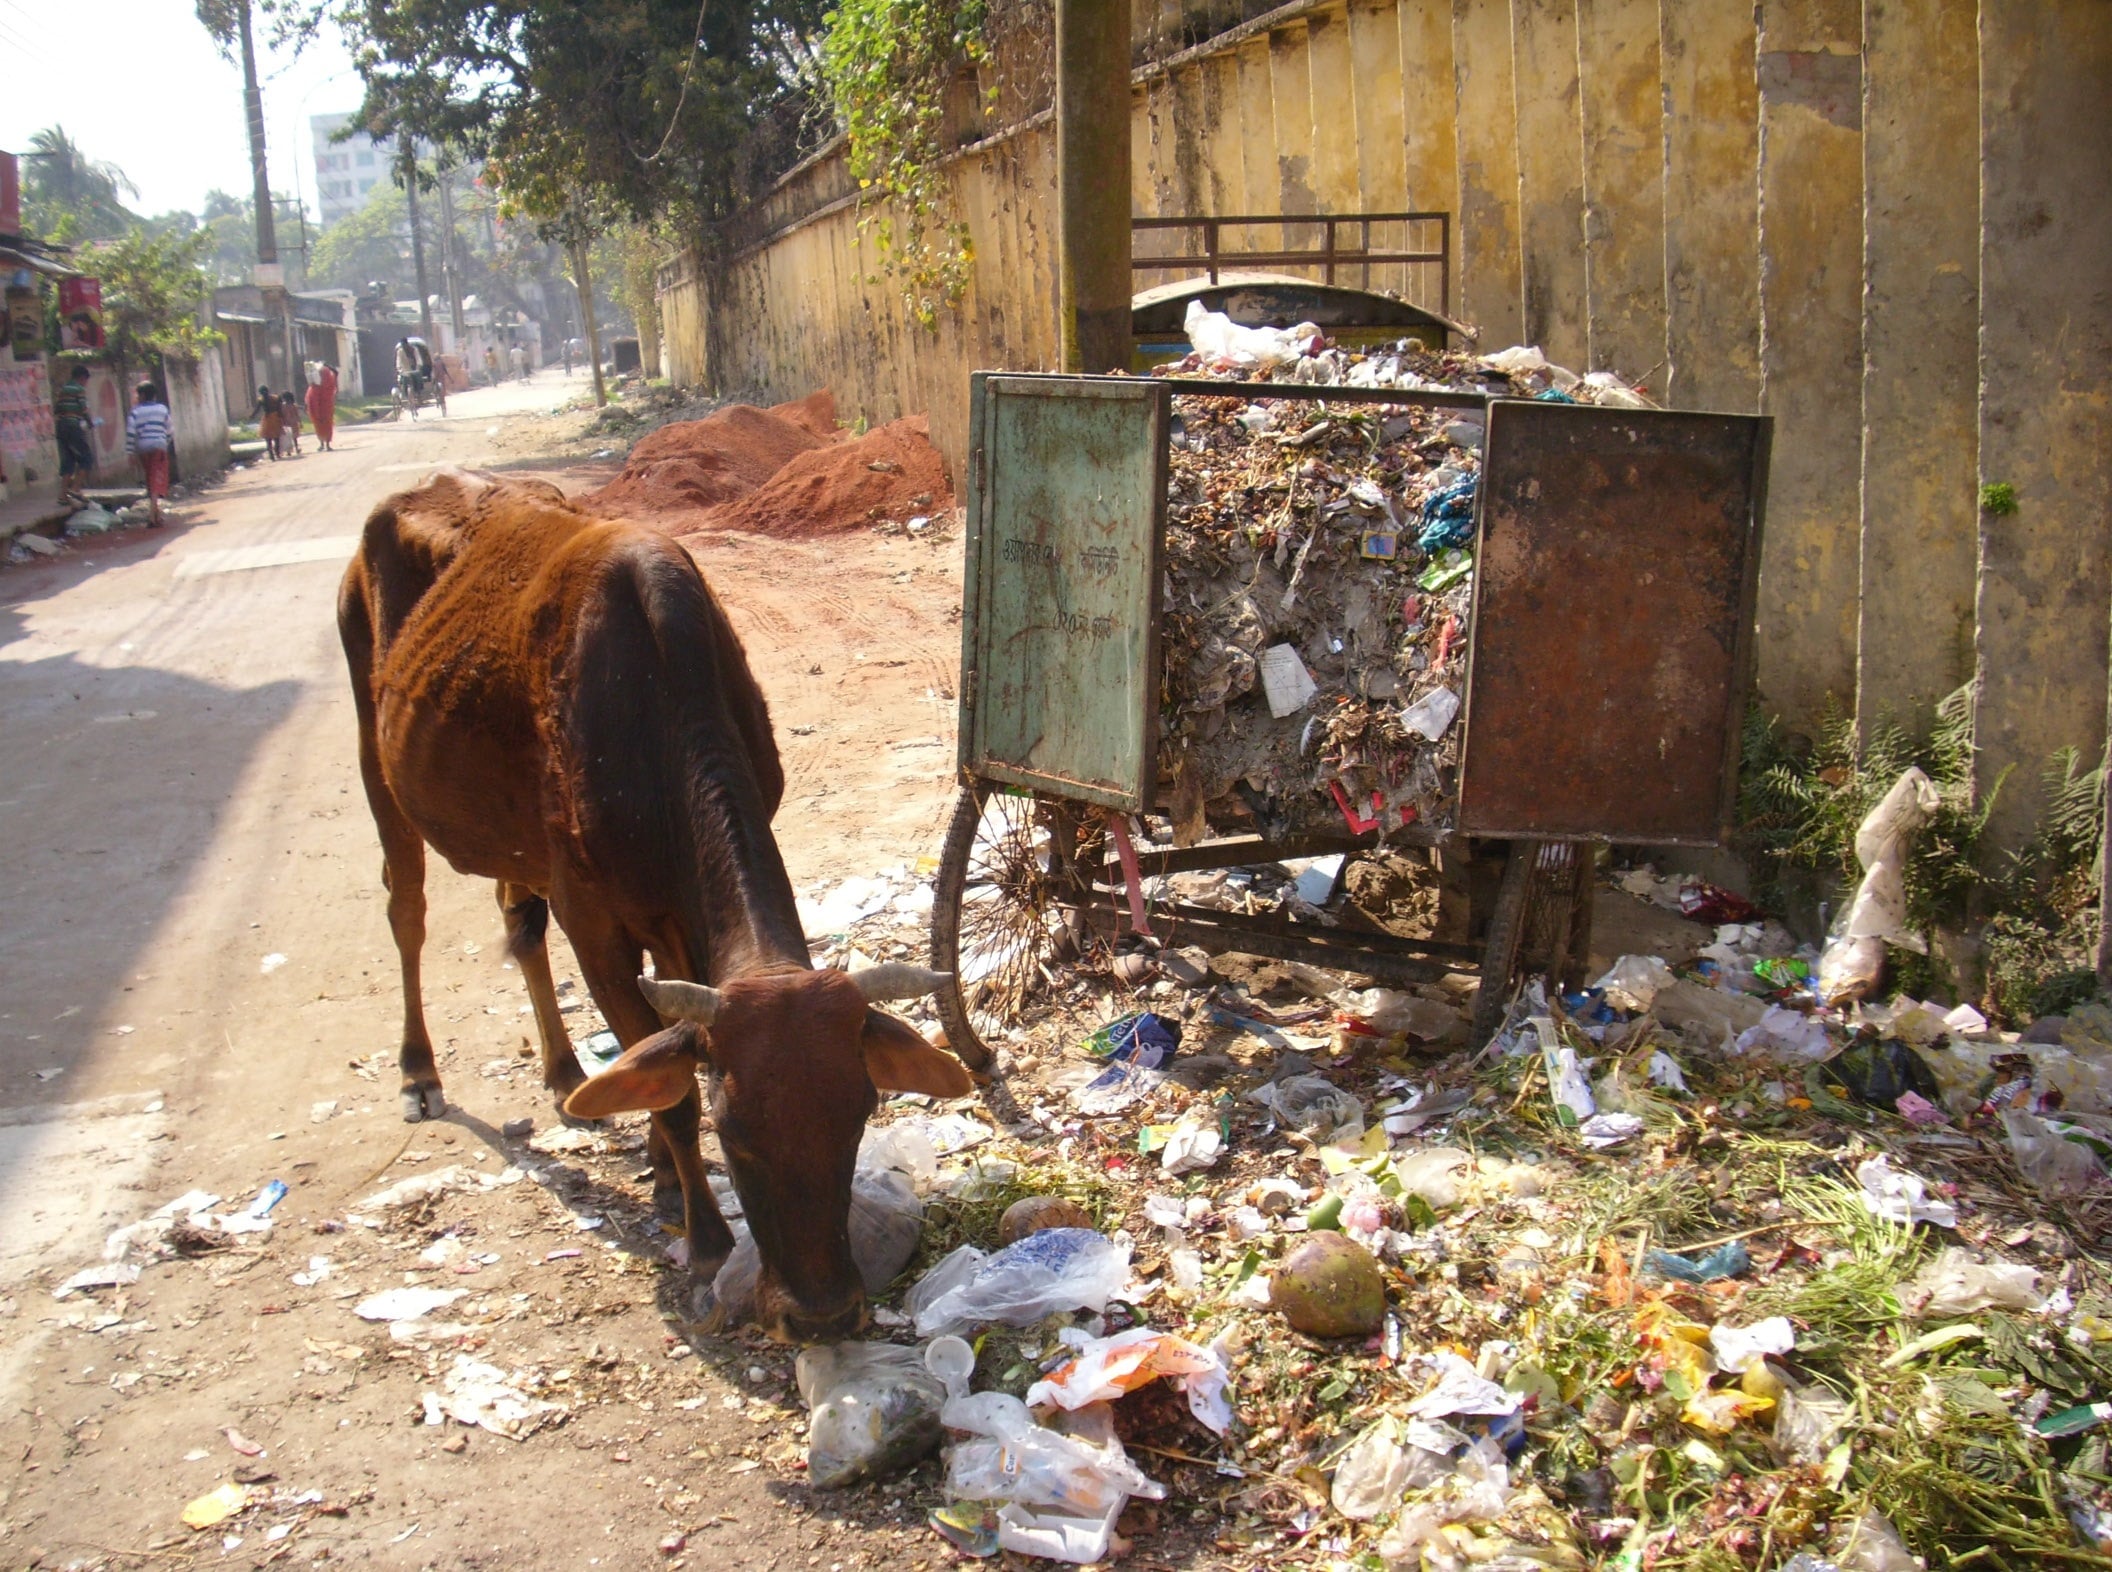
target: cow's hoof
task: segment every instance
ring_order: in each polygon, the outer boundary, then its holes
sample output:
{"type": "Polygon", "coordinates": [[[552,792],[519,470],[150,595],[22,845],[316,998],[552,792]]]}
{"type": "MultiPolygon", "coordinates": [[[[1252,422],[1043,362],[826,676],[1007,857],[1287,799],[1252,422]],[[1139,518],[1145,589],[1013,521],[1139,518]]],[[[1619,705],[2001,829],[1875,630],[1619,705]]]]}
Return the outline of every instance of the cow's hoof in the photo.
{"type": "Polygon", "coordinates": [[[441,1087],[437,1085],[420,1087],[405,1087],[401,1094],[404,1121],[414,1123],[441,1117],[446,1112],[446,1101],[441,1087]]]}
{"type": "Polygon", "coordinates": [[[564,1126],[577,1129],[594,1129],[602,1127],[605,1121],[600,1119],[577,1116],[567,1111],[566,1104],[570,1091],[554,1094],[554,1105],[557,1116],[564,1126]]]}

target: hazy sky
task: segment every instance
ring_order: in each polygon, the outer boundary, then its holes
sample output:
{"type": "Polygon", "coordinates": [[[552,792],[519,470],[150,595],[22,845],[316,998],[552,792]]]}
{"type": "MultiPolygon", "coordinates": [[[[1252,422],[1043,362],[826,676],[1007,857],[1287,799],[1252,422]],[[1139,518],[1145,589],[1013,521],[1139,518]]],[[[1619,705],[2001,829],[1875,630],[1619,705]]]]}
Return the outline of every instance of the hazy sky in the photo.
{"type": "MultiPolygon", "coordinates": [[[[186,0],[0,0],[0,147],[22,154],[32,133],[57,122],[92,157],[117,164],[139,189],[134,209],[154,215],[175,208],[198,209],[207,190],[217,187],[247,199],[251,189],[239,67],[223,61],[186,0]]],[[[260,57],[270,178],[275,191],[304,194],[313,216],[316,190],[308,116],[356,108],[361,92],[349,58],[333,29],[295,59],[260,57]]]]}

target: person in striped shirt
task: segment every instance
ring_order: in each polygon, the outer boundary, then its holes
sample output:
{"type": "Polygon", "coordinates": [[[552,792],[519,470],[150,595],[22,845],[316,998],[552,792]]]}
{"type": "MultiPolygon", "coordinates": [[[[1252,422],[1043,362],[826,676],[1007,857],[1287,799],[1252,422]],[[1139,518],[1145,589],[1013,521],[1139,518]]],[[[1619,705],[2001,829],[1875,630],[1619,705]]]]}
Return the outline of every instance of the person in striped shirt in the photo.
{"type": "Polygon", "coordinates": [[[172,438],[171,413],[154,383],[146,382],[138,387],[136,401],[128,417],[126,437],[127,452],[136,456],[144,475],[150,510],[150,527],[162,527],[161,499],[167,494],[169,480],[169,454],[172,438]]]}
{"type": "Polygon", "coordinates": [[[77,502],[85,500],[81,492],[96,466],[88,391],[91,372],[85,364],[76,363],[53,395],[54,428],[60,453],[61,494],[65,500],[77,502]]]}

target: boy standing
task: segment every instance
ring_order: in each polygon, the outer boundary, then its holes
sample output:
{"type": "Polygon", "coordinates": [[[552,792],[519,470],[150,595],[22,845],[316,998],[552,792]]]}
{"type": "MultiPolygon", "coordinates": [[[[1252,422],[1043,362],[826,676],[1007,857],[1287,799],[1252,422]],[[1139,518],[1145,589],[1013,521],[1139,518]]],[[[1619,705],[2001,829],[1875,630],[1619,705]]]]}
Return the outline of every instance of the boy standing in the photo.
{"type": "Polygon", "coordinates": [[[76,363],[65,381],[53,395],[55,432],[60,452],[60,488],[63,499],[78,502],[85,501],[80,491],[95,467],[88,394],[90,371],[86,364],[76,363]]]}
{"type": "Polygon", "coordinates": [[[126,444],[128,452],[137,458],[143,473],[150,506],[150,527],[162,527],[161,499],[167,494],[169,479],[169,453],[172,429],[170,411],[154,383],[146,382],[138,386],[136,402],[127,419],[126,444]]]}

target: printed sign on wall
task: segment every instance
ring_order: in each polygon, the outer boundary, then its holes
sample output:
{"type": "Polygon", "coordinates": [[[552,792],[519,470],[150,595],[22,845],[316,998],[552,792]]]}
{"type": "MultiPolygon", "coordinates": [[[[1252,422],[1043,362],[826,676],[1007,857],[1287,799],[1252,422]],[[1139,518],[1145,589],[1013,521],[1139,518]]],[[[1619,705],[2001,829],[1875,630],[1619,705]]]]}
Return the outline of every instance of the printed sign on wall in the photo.
{"type": "Polygon", "coordinates": [[[92,277],[67,277],[58,282],[58,298],[60,317],[60,347],[64,350],[98,350],[104,347],[105,338],[101,320],[100,280],[92,277]]]}

